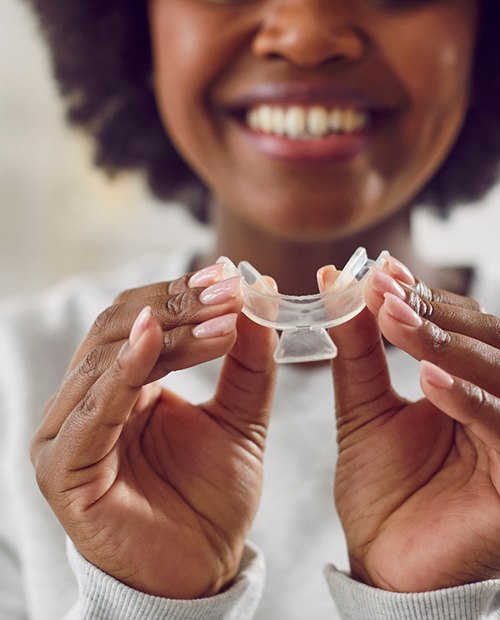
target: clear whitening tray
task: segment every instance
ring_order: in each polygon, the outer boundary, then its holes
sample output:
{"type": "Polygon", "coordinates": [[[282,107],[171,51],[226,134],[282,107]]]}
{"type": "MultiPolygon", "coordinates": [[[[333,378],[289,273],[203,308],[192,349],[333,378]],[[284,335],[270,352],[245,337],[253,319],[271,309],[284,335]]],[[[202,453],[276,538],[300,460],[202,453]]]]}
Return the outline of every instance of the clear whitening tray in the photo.
{"type": "Polygon", "coordinates": [[[279,363],[288,363],[324,360],[334,358],[337,354],[337,349],[326,329],[347,322],[359,313],[365,306],[363,290],[371,266],[381,267],[390,253],[383,251],[375,261],[368,259],[366,249],[360,246],[354,253],[329,289],[322,293],[300,296],[283,295],[276,291],[251,264],[245,261],[239,263],[237,268],[228,257],[220,257],[217,262],[224,263],[224,277],[242,276],[243,312],[256,323],[282,331],[278,345],[274,353],[274,359],[279,363]]]}

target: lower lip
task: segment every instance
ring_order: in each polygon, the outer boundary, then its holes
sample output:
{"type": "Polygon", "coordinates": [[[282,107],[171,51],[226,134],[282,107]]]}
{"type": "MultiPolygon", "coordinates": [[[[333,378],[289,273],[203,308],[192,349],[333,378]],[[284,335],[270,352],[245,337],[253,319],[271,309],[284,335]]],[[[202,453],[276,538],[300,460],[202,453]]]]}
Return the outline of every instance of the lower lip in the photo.
{"type": "Polygon", "coordinates": [[[259,132],[253,130],[246,125],[240,125],[246,140],[252,147],[274,159],[287,163],[304,164],[302,165],[313,164],[343,162],[352,159],[365,150],[373,133],[373,124],[362,130],[349,133],[330,134],[321,138],[303,139],[294,139],[284,136],[259,132]]]}

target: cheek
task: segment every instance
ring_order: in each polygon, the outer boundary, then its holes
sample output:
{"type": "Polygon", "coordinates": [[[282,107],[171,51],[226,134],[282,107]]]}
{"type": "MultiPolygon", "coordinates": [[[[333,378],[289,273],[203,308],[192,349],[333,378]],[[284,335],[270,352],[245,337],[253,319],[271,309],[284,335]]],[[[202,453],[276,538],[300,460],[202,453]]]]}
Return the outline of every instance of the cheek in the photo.
{"type": "Polygon", "coordinates": [[[398,66],[400,79],[406,88],[410,104],[418,116],[425,116],[434,131],[451,129],[462,120],[469,101],[469,86],[472,68],[473,49],[475,33],[474,16],[467,11],[461,12],[447,9],[439,17],[424,21],[419,28],[421,34],[408,40],[407,44],[403,49],[407,50],[406,58],[402,55],[398,66]]]}
{"type": "Polygon", "coordinates": [[[386,51],[387,57],[393,58],[392,68],[406,95],[406,104],[399,132],[395,136],[395,153],[399,153],[397,159],[397,175],[392,189],[396,201],[407,200],[424,186],[443,162],[451,149],[460,131],[469,103],[469,86],[471,77],[475,31],[475,18],[466,11],[453,10],[448,7],[439,12],[424,13],[417,27],[407,31],[395,29],[391,43],[392,47],[386,51]]]}
{"type": "Polygon", "coordinates": [[[181,153],[190,161],[193,157],[197,160],[197,152],[203,142],[203,99],[207,85],[215,71],[209,51],[213,40],[212,31],[203,11],[194,11],[190,9],[190,2],[185,0],[152,0],[150,11],[151,32],[153,45],[155,91],[160,114],[169,136],[181,153]]]}

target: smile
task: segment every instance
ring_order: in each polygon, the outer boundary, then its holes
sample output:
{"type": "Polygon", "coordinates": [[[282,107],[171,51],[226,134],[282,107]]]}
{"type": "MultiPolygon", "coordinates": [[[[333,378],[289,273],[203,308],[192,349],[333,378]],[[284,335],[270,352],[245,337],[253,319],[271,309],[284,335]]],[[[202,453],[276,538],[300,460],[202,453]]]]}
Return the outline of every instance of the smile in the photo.
{"type": "Polygon", "coordinates": [[[267,134],[301,140],[307,140],[323,138],[331,134],[348,134],[365,129],[370,123],[369,113],[351,108],[332,107],[328,108],[320,105],[309,107],[297,105],[291,105],[285,107],[265,104],[252,107],[246,112],[246,124],[252,130],[267,134]]]}

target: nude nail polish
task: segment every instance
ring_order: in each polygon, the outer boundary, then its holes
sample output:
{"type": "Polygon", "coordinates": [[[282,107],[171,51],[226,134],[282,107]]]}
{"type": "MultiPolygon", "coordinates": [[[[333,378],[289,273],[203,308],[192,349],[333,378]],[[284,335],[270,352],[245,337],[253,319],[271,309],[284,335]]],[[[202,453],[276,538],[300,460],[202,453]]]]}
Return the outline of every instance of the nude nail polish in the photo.
{"type": "Polygon", "coordinates": [[[413,309],[401,299],[392,293],[389,292],[384,294],[384,307],[390,315],[401,323],[410,327],[418,327],[422,325],[422,320],[417,313],[415,313],[413,309]]]}
{"type": "Polygon", "coordinates": [[[189,280],[188,285],[191,288],[204,286],[208,286],[220,280],[223,274],[223,270],[224,266],[222,263],[217,263],[212,265],[208,266],[193,274],[189,280]]]}
{"type": "Polygon", "coordinates": [[[454,384],[454,378],[448,373],[436,365],[423,359],[421,362],[421,377],[436,387],[442,389],[450,389],[454,384]]]}
{"type": "Polygon", "coordinates": [[[132,346],[137,343],[140,338],[145,331],[149,323],[151,316],[151,306],[147,306],[143,308],[135,320],[130,332],[129,341],[132,346]]]}
{"type": "Polygon", "coordinates": [[[231,332],[234,328],[236,323],[237,313],[233,313],[210,319],[196,326],[192,330],[193,336],[200,339],[217,337],[225,335],[231,332]]]}
{"type": "Polygon", "coordinates": [[[402,300],[406,300],[406,292],[396,280],[388,274],[379,269],[373,268],[371,275],[371,283],[374,289],[383,295],[386,293],[391,293],[402,300]]]}
{"type": "Polygon", "coordinates": [[[241,288],[241,276],[236,276],[219,282],[218,282],[210,286],[201,292],[199,299],[203,304],[212,305],[225,302],[237,296],[241,288]]]}
{"type": "Polygon", "coordinates": [[[415,278],[409,268],[400,261],[392,256],[387,258],[388,262],[389,268],[393,276],[398,279],[402,283],[410,285],[414,285],[416,282],[415,278]]]}

